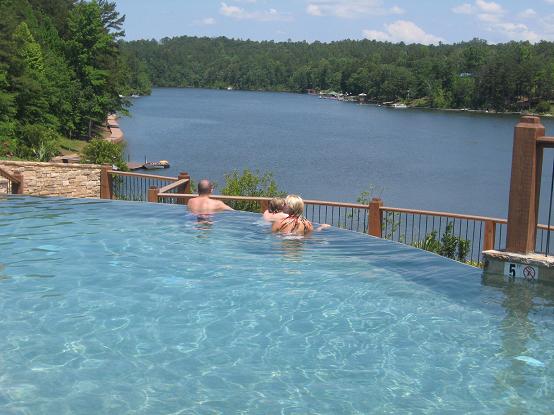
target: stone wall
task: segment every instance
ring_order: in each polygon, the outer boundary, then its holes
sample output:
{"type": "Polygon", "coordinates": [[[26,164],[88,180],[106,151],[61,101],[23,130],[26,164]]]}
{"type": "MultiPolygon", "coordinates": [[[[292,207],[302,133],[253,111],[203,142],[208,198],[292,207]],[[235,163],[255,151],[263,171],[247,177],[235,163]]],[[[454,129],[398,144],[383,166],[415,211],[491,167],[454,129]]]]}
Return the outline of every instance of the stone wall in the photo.
{"type": "Polygon", "coordinates": [[[97,165],[84,164],[45,163],[39,162],[17,161],[6,161],[0,160],[0,167],[13,174],[20,173],[23,175],[23,194],[29,195],[71,197],[94,198],[100,198],[100,188],[101,166],[97,165]]]}

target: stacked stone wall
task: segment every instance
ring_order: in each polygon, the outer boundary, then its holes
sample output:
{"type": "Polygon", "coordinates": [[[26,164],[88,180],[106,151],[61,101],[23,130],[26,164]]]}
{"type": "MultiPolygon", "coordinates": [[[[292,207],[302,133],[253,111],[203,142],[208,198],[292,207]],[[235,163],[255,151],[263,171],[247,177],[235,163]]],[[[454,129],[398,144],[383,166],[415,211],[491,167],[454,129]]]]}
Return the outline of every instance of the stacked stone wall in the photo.
{"type": "Polygon", "coordinates": [[[41,196],[52,196],[86,198],[100,198],[100,188],[101,166],[97,165],[84,164],[45,163],[39,162],[17,161],[4,161],[0,160],[0,167],[13,174],[19,173],[23,175],[23,194],[41,196]]]}

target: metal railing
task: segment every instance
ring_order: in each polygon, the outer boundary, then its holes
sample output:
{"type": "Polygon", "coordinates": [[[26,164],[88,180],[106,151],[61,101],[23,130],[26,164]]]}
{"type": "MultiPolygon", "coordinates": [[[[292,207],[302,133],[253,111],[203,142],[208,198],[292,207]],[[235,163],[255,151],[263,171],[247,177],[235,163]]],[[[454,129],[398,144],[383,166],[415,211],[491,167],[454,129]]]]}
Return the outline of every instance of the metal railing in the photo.
{"type": "Polygon", "coordinates": [[[177,181],[179,178],[155,175],[107,170],[107,184],[109,196],[107,198],[120,200],[137,201],[148,201],[148,190],[152,187],[160,188],[170,183],[177,181]]]}
{"type": "Polygon", "coordinates": [[[388,207],[380,207],[381,217],[382,238],[388,239],[438,253],[456,260],[473,264],[480,264],[482,251],[494,249],[499,250],[505,247],[507,221],[504,219],[421,210],[403,209],[388,207]]]}
{"type": "Polygon", "coordinates": [[[7,194],[22,194],[23,190],[23,178],[22,174],[18,173],[13,174],[6,170],[0,167],[0,178],[4,179],[2,184],[0,184],[0,193],[7,194]]]}

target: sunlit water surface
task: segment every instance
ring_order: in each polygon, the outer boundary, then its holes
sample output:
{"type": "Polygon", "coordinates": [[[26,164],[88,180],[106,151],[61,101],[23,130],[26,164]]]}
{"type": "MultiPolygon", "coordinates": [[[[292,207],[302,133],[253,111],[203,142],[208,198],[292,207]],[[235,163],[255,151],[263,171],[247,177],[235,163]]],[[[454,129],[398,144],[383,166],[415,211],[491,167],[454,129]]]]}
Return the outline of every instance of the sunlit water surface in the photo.
{"type": "Polygon", "coordinates": [[[273,236],[257,214],[233,213],[219,215],[212,225],[199,225],[181,206],[99,201],[16,197],[0,202],[0,414],[386,414],[549,413],[553,412],[554,344],[553,296],[551,287],[508,282],[499,277],[482,278],[479,270],[409,247],[334,228],[302,240],[273,236]]]}

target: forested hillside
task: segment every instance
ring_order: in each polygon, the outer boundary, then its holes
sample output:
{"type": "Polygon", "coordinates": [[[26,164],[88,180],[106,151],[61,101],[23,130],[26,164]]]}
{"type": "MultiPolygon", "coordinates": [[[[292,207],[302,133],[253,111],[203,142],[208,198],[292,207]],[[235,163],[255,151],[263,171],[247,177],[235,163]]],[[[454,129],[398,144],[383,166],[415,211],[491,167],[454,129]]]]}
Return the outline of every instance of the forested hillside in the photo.
{"type": "Polygon", "coordinates": [[[260,42],[215,38],[183,37],[135,41],[122,44],[125,54],[132,58],[157,86],[225,88],[229,86],[249,90],[304,91],[308,89],[331,90],[354,94],[365,93],[375,102],[403,100],[415,105],[443,108],[464,108],[506,110],[549,109],[548,102],[554,98],[554,43],[542,42],[535,45],[525,42],[490,45],[479,39],[459,44],[432,46],[396,44],[365,40],[357,41],[348,40],[329,43],[286,42],[278,43],[270,41],[260,42]]]}
{"type": "MultiPolygon", "coordinates": [[[[118,14],[114,2],[103,0],[87,2],[78,2],[74,0],[0,0],[0,155],[32,159],[46,160],[59,152],[59,142],[62,136],[74,138],[89,138],[97,126],[103,124],[109,112],[125,109],[125,100],[122,96],[139,90],[136,85],[136,79],[121,54],[118,41],[124,34],[122,26],[125,18],[118,14]]],[[[149,92],[148,85],[139,92],[149,92]]]]}

